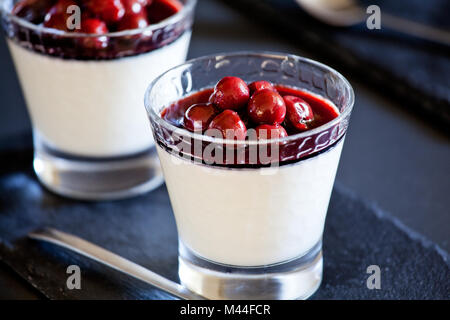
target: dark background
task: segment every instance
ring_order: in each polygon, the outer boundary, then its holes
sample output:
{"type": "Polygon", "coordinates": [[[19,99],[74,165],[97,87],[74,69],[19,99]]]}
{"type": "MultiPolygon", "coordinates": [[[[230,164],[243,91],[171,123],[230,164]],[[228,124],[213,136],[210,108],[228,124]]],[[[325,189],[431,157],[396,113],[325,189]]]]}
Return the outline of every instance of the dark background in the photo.
{"type": "MultiPolygon", "coordinates": [[[[449,252],[450,198],[450,147],[448,134],[440,127],[425,119],[418,113],[408,111],[401,99],[395,98],[380,86],[375,86],[359,75],[342,71],[355,88],[356,102],[337,177],[337,182],[396,217],[406,225],[437,244],[445,250],[449,252]]],[[[199,0],[189,56],[190,58],[213,53],[241,50],[259,50],[285,52],[301,55],[316,59],[322,56],[309,50],[304,52],[302,44],[287,40],[274,28],[266,28],[219,1],[211,0],[199,0]]],[[[3,37],[0,37],[0,149],[12,146],[10,141],[17,141],[18,137],[26,137],[20,140],[30,144],[30,125],[19,84],[3,37]]],[[[35,298],[40,296],[5,266],[0,264],[0,298],[35,298]]],[[[340,65],[328,62],[340,72],[340,65]]],[[[372,35],[368,31],[367,38],[372,35]]]]}

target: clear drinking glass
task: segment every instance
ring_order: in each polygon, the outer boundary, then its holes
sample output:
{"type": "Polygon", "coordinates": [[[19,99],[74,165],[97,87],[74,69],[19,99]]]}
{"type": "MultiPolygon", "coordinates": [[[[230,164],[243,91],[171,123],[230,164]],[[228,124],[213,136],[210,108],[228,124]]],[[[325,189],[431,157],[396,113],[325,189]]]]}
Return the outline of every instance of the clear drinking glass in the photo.
{"type": "Polygon", "coordinates": [[[327,209],[354,100],[353,88],[342,75],[327,66],[311,60],[288,54],[241,52],[204,57],[189,61],[166,72],[153,81],[147,91],[145,101],[177,224],[179,239],[179,276],[182,283],[194,292],[212,299],[305,299],[318,290],[322,277],[322,235],[327,209]],[[309,131],[274,140],[246,141],[225,140],[183,130],[162,119],[161,111],[172,103],[188,95],[213,86],[220,78],[231,75],[240,77],[249,83],[256,80],[267,80],[273,83],[309,91],[328,99],[339,109],[340,115],[328,123],[309,131]],[[261,149],[265,146],[279,146],[277,160],[265,164],[249,162],[252,150],[261,149]],[[231,152],[232,161],[221,163],[211,162],[207,154],[211,146],[224,153],[231,152]]]}
{"type": "Polygon", "coordinates": [[[1,23],[20,81],[32,122],[34,142],[34,168],[38,178],[47,188],[59,194],[74,198],[92,200],[117,199],[143,193],[159,186],[163,180],[152,136],[149,130],[142,97],[149,82],[164,71],[185,61],[190,40],[195,0],[184,0],[184,9],[165,20],[144,28],[97,35],[61,31],[33,24],[10,13],[16,0],[0,0],[1,23]]]}

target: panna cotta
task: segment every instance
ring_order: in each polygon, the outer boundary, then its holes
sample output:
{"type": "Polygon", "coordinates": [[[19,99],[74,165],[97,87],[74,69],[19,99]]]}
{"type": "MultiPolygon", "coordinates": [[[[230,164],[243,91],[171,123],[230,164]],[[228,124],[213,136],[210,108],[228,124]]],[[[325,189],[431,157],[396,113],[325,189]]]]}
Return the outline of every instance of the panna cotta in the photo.
{"type": "Polygon", "coordinates": [[[197,58],[168,70],[153,81],[146,91],[145,102],[172,206],[179,236],[178,274],[182,284],[195,293],[210,299],[248,299],[259,300],[282,299],[307,299],[320,287],[323,267],[322,238],[329,201],[354,101],[353,90],[347,80],[335,70],[318,62],[295,55],[269,52],[236,52],[197,58]]]}
{"type": "Polygon", "coordinates": [[[344,140],[344,131],[337,124],[323,132],[316,129],[338,117],[340,113],[337,107],[329,100],[306,90],[275,84],[262,80],[247,84],[239,77],[224,77],[212,88],[200,90],[164,108],[160,115],[162,120],[177,128],[169,137],[169,131],[161,134],[156,131],[157,148],[176,220],[179,236],[184,246],[203,259],[220,264],[241,267],[252,267],[274,265],[301,257],[321,241],[329,201],[344,140]],[[309,130],[312,134],[304,138],[295,139],[296,135],[309,130]],[[186,142],[178,138],[186,134],[192,136],[194,141],[186,142]],[[268,147],[264,158],[263,153],[262,146],[268,147]],[[196,147],[196,140],[205,139],[196,147]]]}
{"type": "Polygon", "coordinates": [[[183,2],[176,0],[56,0],[21,0],[9,8],[12,15],[34,24],[37,28],[29,30],[11,17],[8,38],[8,44],[18,73],[33,125],[35,135],[49,148],[72,156],[105,158],[120,157],[149,150],[154,144],[143,104],[143,96],[148,82],[167,69],[183,62],[186,57],[190,39],[192,19],[186,19],[158,28],[160,23],[178,14],[183,8],[183,2]],[[71,5],[81,9],[80,29],[69,30],[67,22],[71,5]]]}

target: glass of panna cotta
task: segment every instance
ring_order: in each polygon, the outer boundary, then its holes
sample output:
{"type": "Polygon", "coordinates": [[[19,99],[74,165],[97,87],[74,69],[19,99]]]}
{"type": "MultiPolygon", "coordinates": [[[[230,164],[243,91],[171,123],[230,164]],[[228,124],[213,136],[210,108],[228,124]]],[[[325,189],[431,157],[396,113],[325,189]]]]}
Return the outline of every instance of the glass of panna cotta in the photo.
{"type": "Polygon", "coordinates": [[[189,61],[166,72],[153,81],[146,92],[145,102],[176,221],[179,238],[179,276],[182,283],[192,291],[211,299],[306,299],[318,289],[322,278],[322,236],[329,202],[354,100],[353,88],[340,73],[323,64],[290,54],[243,52],[203,57],[189,61]]]}
{"type": "Polygon", "coordinates": [[[34,168],[38,178],[47,188],[61,195],[79,199],[94,200],[116,199],[132,196],[154,189],[164,182],[143,102],[143,95],[149,82],[164,71],[185,61],[191,36],[195,0],[0,0],[2,26],[20,81],[32,123],[34,143],[34,168]]]}

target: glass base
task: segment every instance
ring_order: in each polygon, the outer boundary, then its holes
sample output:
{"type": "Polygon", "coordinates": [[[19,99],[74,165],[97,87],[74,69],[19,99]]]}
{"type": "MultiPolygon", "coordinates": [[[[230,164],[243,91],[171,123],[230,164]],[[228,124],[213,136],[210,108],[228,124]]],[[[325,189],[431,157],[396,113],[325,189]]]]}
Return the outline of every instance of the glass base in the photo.
{"type": "Polygon", "coordinates": [[[51,191],[59,195],[80,200],[111,200],[122,199],[138,195],[154,189],[161,185],[164,180],[155,148],[139,154],[124,157],[103,159],[75,157],[52,151],[42,146],[35,149],[33,165],[38,178],[43,185],[51,191]]]}
{"type": "Polygon", "coordinates": [[[320,241],[303,256],[289,261],[270,266],[250,267],[229,266],[212,262],[197,256],[180,241],[179,272],[181,283],[192,291],[209,299],[222,300],[276,300],[307,299],[319,288],[322,278],[323,261],[322,256],[322,242],[320,241]]]}

